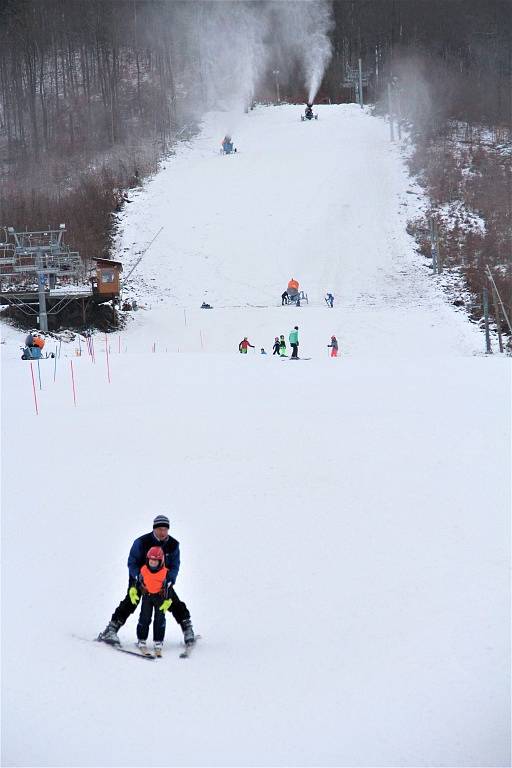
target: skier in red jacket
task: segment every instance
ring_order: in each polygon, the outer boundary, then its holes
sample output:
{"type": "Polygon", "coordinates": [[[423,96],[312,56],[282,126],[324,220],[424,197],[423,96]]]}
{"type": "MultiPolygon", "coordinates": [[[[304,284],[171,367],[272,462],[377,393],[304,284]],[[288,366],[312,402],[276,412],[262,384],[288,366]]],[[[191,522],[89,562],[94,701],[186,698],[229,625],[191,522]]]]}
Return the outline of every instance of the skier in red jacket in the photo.
{"type": "Polygon", "coordinates": [[[254,348],[254,345],[250,344],[246,336],[244,339],[240,342],[239,347],[239,352],[243,354],[247,354],[248,347],[254,348]]]}

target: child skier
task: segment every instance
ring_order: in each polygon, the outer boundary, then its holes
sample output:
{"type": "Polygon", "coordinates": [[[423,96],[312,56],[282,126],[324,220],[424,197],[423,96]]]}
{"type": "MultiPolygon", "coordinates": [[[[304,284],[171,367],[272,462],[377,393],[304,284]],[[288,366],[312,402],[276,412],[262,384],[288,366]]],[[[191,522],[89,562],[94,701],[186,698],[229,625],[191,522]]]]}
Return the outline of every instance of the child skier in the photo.
{"type": "Polygon", "coordinates": [[[164,640],[166,621],[165,615],[170,606],[172,601],[168,598],[165,586],[168,570],[165,566],[165,560],[164,553],[161,547],[155,546],[148,551],[145,564],[140,570],[137,591],[142,592],[141,609],[137,629],[138,646],[143,653],[148,653],[146,644],[154,608],[153,636],[155,655],[160,656],[164,640]]]}
{"type": "Polygon", "coordinates": [[[239,344],[239,352],[243,354],[247,354],[247,351],[248,347],[254,348],[254,345],[250,344],[246,336],[244,338],[239,344]]]}
{"type": "Polygon", "coordinates": [[[331,336],[331,343],[326,347],[331,348],[331,357],[337,357],[338,353],[338,342],[335,336],[333,336],[335,335],[331,336]]]}
{"type": "Polygon", "coordinates": [[[273,347],[273,355],[279,355],[280,353],[280,342],[279,337],[275,337],[275,339],[273,347]]]}
{"type": "Polygon", "coordinates": [[[280,356],[287,356],[286,349],[286,344],[285,340],[284,335],[280,335],[280,348],[279,352],[280,356]]]}

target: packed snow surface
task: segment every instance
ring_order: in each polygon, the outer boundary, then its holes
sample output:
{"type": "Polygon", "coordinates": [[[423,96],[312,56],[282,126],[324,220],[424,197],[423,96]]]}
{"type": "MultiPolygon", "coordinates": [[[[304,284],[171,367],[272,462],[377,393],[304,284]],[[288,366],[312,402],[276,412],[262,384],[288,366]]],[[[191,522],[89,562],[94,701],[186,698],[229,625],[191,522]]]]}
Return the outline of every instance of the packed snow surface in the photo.
{"type": "MultiPolygon", "coordinates": [[[[201,134],[167,162],[122,214],[118,249],[127,273],[156,232],[164,227],[130,279],[130,293],[142,306],[120,334],[96,335],[94,360],[82,340],[62,345],[59,357],[31,364],[19,360],[22,337],[4,326],[2,353],[2,759],[5,766],[502,766],[510,763],[509,571],[510,529],[510,367],[506,358],[483,356],[483,335],[446,301],[405,232],[406,221],[423,203],[381,121],[354,106],[318,107],[319,121],[300,123],[301,106],[259,109],[238,118],[219,113],[207,116],[201,134]],[[171,534],[181,541],[182,564],[176,587],[202,637],[190,659],[179,660],[181,631],[169,614],[163,659],[148,663],[92,642],[126,592],[129,545],[162,513],[171,517],[171,534]],[[302,360],[295,362],[270,355],[274,336],[287,333],[298,324],[302,360]],[[280,296],[292,276],[308,295],[309,305],[282,308],[280,296]],[[238,153],[220,157],[219,144],[229,125],[238,153]],[[335,333],[342,357],[330,360],[327,346],[335,333]],[[240,356],[237,343],[246,335],[256,348],[240,356]],[[334,310],[323,302],[327,290],[335,294],[334,310]]],[[[119,632],[128,647],[135,639],[135,616],[119,632]]]]}

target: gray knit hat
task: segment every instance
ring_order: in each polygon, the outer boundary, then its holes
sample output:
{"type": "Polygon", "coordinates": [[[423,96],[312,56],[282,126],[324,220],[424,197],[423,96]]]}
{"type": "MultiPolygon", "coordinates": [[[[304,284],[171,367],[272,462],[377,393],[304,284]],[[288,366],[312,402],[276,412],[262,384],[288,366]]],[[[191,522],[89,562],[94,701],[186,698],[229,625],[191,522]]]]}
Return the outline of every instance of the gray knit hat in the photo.
{"type": "Polygon", "coordinates": [[[169,521],[168,517],[167,517],[163,515],[157,515],[154,520],[153,523],[153,529],[159,527],[165,527],[169,529],[170,525],[170,521],[169,521]]]}

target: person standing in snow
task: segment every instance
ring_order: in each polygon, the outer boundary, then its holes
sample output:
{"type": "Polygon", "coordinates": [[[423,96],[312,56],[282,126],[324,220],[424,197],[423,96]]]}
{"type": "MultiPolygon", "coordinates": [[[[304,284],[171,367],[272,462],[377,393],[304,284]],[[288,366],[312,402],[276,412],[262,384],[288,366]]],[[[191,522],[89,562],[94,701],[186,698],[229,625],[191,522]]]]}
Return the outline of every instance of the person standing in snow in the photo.
{"type": "Polygon", "coordinates": [[[334,298],[333,294],[329,293],[328,292],[325,299],[327,304],[327,305],[333,308],[334,298]]]}
{"type": "Polygon", "coordinates": [[[292,348],[292,352],[291,359],[298,359],[298,348],[299,344],[298,333],[298,326],[295,326],[293,330],[289,333],[289,341],[292,348]]]}
{"type": "Polygon", "coordinates": [[[243,354],[247,354],[247,351],[248,347],[254,348],[254,345],[250,344],[246,336],[244,338],[239,344],[239,352],[243,354]]]}
{"type": "Polygon", "coordinates": [[[279,355],[280,351],[280,342],[279,337],[275,337],[275,339],[273,347],[273,355],[279,355]]]}
{"type": "Polygon", "coordinates": [[[326,347],[331,348],[331,357],[337,357],[338,353],[338,342],[335,336],[333,336],[335,335],[331,336],[331,343],[326,347]]]}
{"type": "Polygon", "coordinates": [[[140,568],[145,565],[148,552],[152,547],[157,546],[161,547],[164,553],[165,564],[168,569],[165,585],[167,592],[167,599],[171,600],[169,610],[183,631],[185,644],[194,643],[195,637],[189,611],[185,603],[181,601],[173,588],[180,568],[180,553],[179,542],[169,535],[170,521],[165,515],[159,515],[154,519],[152,532],[143,535],[134,541],[129,553],[128,562],[129,578],[127,594],[118,605],[104,631],[99,634],[98,639],[111,644],[119,644],[118,631],[126,622],[130,615],[134,613],[140,600],[139,581],[140,568]]]}
{"type": "Polygon", "coordinates": [[[142,593],[141,608],[137,629],[138,646],[142,652],[146,652],[149,629],[153,618],[153,638],[155,654],[160,656],[165,634],[166,619],[165,614],[172,602],[168,594],[166,583],[169,570],[165,566],[165,556],[161,547],[155,546],[148,551],[145,564],[140,568],[138,580],[138,589],[142,593]]]}
{"type": "Polygon", "coordinates": [[[280,335],[280,347],[279,352],[280,356],[287,356],[286,344],[285,340],[284,335],[280,335]]]}

